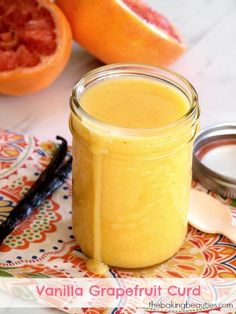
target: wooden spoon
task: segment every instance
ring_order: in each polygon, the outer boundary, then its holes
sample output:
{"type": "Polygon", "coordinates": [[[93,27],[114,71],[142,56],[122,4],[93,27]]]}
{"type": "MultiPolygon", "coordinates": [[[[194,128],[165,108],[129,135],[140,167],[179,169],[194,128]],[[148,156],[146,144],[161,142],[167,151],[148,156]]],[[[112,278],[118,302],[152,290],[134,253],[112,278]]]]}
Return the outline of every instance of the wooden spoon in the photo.
{"type": "Polygon", "coordinates": [[[203,192],[192,189],[190,195],[190,204],[189,215],[188,219],[189,223],[197,229],[204,232],[214,234],[218,233],[225,236],[235,244],[236,244],[236,225],[233,225],[232,217],[229,209],[225,205],[221,204],[218,200],[203,192]]]}

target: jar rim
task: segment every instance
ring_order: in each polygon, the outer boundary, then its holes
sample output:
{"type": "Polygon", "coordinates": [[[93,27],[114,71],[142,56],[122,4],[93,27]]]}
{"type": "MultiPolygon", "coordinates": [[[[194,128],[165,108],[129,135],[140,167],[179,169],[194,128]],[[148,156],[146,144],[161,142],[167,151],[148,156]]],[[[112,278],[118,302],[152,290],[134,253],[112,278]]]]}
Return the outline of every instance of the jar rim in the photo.
{"type": "Polygon", "coordinates": [[[184,125],[193,119],[197,121],[199,117],[200,113],[198,101],[198,95],[194,87],[186,78],[172,70],[161,67],[153,66],[144,64],[128,63],[118,63],[116,64],[112,64],[99,67],[86,73],[75,85],[72,91],[72,95],[70,99],[70,104],[71,110],[80,121],[85,123],[86,125],[94,130],[107,133],[110,135],[137,136],[152,136],[158,133],[163,133],[167,131],[176,130],[176,127],[184,125]],[[108,77],[113,78],[121,76],[122,75],[128,75],[126,76],[138,75],[162,80],[172,85],[182,91],[188,99],[190,104],[189,110],[182,116],[176,120],[163,126],[151,128],[129,128],[107,123],[96,118],[83,109],[79,102],[79,97],[85,90],[87,85],[98,80],[107,79],[108,77]],[[180,84],[184,84],[185,88],[181,87],[180,84]],[[177,82],[178,79],[180,83],[177,82]],[[189,96],[186,93],[188,92],[189,96]],[[191,101],[189,98],[190,95],[191,101]]]}

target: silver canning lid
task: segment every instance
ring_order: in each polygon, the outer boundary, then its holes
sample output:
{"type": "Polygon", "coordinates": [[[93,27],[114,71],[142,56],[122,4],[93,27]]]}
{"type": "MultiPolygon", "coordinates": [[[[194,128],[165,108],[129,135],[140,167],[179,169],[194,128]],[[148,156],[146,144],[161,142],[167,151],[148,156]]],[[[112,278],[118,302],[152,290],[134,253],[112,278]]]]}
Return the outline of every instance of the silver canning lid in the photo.
{"type": "Polygon", "coordinates": [[[197,179],[203,186],[212,191],[220,194],[225,197],[236,199],[236,122],[231,123],[225,123],[214,125],[200,132],[194,143],[193,154],[193,177],[197,179]]]}

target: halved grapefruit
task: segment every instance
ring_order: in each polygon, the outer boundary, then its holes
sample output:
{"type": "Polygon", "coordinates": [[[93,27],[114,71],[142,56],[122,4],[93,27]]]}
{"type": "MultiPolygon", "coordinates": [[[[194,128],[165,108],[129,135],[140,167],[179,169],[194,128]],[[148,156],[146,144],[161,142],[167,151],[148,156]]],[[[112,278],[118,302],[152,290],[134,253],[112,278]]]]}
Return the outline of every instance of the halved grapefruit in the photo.
{"type": "Polygon", "coordinates": [[[173,25],[163,16],[139,0],[56,0],[56,2],[64,12],[68,19],[72,28],[74,39],[92,54],[105,63],[128,62],[132,62],[147,63],[155,65],[168,65],[181,55],[185,49],[182,38],[173,25]]]}
{"type": "Polygon", "coordinates": [[[66,18],[59,8],[49,0],[0,0],[0,94],[21,95],[37,91],[46,87],[54,81],[56,77],[60,74],[67,62],[71,52],[72,36],[70,27],[66,18]]]}

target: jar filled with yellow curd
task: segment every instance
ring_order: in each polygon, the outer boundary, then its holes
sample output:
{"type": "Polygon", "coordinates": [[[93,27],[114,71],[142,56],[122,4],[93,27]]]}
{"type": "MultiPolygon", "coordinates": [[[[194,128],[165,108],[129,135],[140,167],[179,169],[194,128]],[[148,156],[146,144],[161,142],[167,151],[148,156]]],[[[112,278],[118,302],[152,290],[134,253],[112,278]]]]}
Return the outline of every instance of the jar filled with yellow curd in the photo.
{"type": "Polygon", "coordinates": [[[198,129],[199,110],[197,93],[190,83],[183,77],[171,71],[146,65],[128,64],[119,64],[101,67],[86,74],[74,87],[71,102],[70,128],[73,136],[73,228],[76,239],[81,249],[88,257],[88,268],[97,273],[105,271],[107,265],[124,268],[137,268],[146,267],[163,262],[173,256],[180,248],[186,236],[188,219],[189,195],[191,183],[192,151],[193,141],[198,129]]]}

